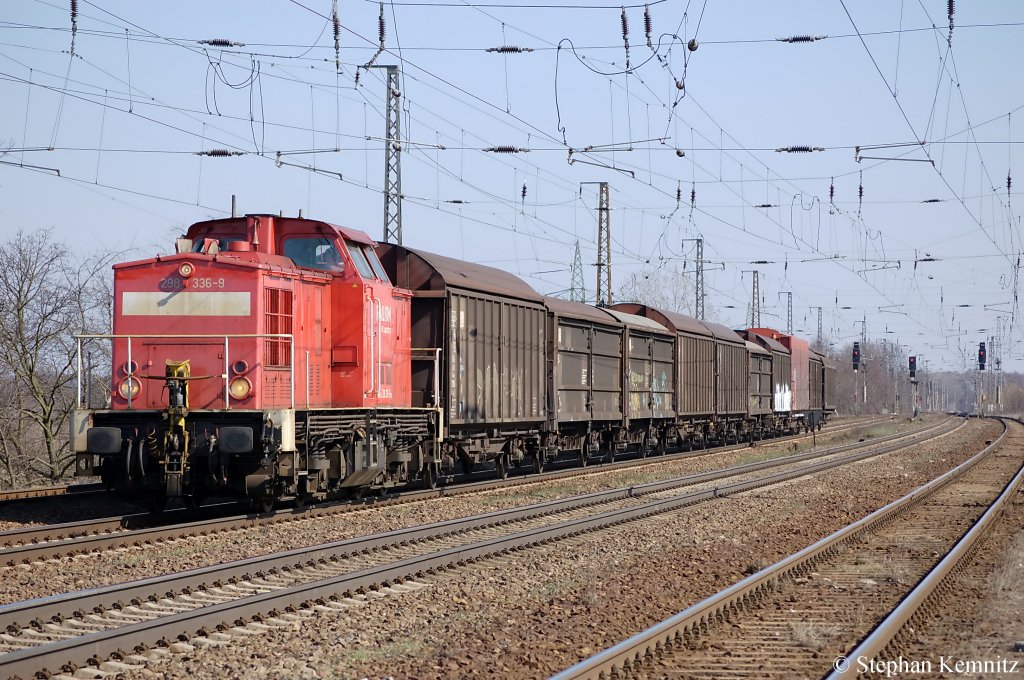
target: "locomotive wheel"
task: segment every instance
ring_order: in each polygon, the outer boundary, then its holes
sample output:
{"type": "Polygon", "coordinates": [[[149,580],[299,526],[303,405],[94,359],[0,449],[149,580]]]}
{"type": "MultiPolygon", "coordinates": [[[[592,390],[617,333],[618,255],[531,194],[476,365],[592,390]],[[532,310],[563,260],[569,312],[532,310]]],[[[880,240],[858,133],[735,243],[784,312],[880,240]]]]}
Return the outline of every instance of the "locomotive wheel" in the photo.
{"type": "Polygon", "coordinates": [[[165,511],[167,503],[167,499],[166,495],[158,493],[150,496],[149,503],[150,511],[155,514],[161,514],[165,511]]]}
{"type": "Polygon", "coordinates": [[[295,509],[301,509],[305,508],[312,499],[307,495],[298,495],[293,499],[293,504],[295,509]]]}
{"type": "Polygon", "coordinates": [[[504,454],[500,454],[495,460],[496,475],[501,480],[507,479],[509,471],[509,466],[507,456],[504,454]]]}
{"type": "Polygon", "coordinates": [[[101,458],[100,471],[100,477],[106,491],[113,491],[115,484],[115,478],[116,464],[111,456],[105,456],[101,458]]]}

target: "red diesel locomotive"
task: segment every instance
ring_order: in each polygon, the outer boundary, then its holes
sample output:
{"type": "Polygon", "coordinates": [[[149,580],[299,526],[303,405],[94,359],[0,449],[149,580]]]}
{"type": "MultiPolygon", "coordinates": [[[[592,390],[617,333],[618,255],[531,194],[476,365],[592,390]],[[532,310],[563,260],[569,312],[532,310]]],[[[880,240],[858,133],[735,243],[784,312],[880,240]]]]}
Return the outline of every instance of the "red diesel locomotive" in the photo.
{"type": "Polygon", "coordinates": [[[629,450],[645,455],[819,427],[833,408],[834,370],[803,341],[765,328],[737,333],[723,326],[637,304],[601,308],[541,296],[520,279],[506,272],[393,244],[376,244],[363,233],[313,220],[263,214],[195,223],[177,243],[176,254],[115,265],[113,334],[80,337],[79,357],[84,343],[110,341],[113,371],[109,408],[78,407],[70,421],[77,476],[100,475],[108,487],[161,508],[172,497],[194,505],[211,494],[247,497],[261,510],[284,498],[301,502],[327,494],[413,483],[433,485],[460,462],[466,472],[480,461],[492,461],[499,477],[528,460],[536,471],[566,452],[581,465],[629,450]]]}
{"type": "Polygon", "coordinates": [[[360,487],[387,477],[391,482],[436,475],[436,466],[427,465],[434,453],[438,424],[437,408],[411,408],[410,294],[391,285],[366,234],[312,220],[258,215],[196,223],[177,244],[177,254],[116,265],[113,336],[113,383],[111,409],[75,411],[71,439],[78,456],[77,474],[100,474],[108,486],[162,505],[168,497],[182,497],[193,503],[216,491],[247,495],[264,507],[283,495],[303,499],[316,492],[339,487],[360,487]]]}

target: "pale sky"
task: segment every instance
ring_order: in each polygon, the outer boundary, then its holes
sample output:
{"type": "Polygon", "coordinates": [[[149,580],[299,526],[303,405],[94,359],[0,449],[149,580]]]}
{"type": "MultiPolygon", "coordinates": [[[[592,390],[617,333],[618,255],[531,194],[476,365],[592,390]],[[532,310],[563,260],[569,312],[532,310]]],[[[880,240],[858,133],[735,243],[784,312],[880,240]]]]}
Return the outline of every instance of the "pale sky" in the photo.
{"type": "MultiPolygon", "coordinates": [[[[1024,332],[1016,303],[1024,127],[1024,3],[1009,0],[956,4],[951,35],[947,3],[934,0],[794,0],[789,2],[676,0],[649,3],[651,47],[646,39],[643,3],[627,5],[629,69],[619,6],[592,0],[568,2],[384,2],[384,49],[374,63],[401,65],[404,244],[509,270],[545,294],[566,295],[575,243],[580,242],[587,293],[595,291],[596,185],[607,180],[611,189],[614,282],[695,265],[693,237],[704,237],[709,315],[732,328],[748,325],[752,269],[760,272],[763,325],[786,329],[785,290],[793,293],[794,328],[813,339],[820,305],[827,339],[840,347],[859,337],[863,318],[868,338],[899,343],[937,369],[961,370],[1002,323],[1005,368],[1024,371],[1024,332]],[[791,146],[821,147],[810,153],[775,152],[791,146]],[[525,151],[500,154],[485,149],[505,146],[525,151]],[[487,52],[503,45],[532,51],[487,52]]],[[[340,1],[337,53],[330,0],[285,0],[155,3],[79,0],[73,22],[70,1],[10,0],[0,5],[0,197],[0,235],[45,228],[84,249],[136,247],[140,256],[173,249],[173,237],[194,221],[228,215],[234,193],[241,212],[298,214],[359,229],[380,240],[383,225],[384,85],[381,70],[360,70],[378,51],[380,2],[340,1]],[[213,148],[242,155],[196,156],[213,148]]]]}

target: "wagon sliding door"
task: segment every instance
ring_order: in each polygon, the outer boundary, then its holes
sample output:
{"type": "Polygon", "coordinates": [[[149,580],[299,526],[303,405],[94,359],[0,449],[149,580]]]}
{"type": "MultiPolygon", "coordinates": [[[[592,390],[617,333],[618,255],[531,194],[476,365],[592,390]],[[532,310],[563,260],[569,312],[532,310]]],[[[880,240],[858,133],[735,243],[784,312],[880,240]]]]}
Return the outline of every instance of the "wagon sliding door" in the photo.
{"type": "Polygon", "coordinates": [[[542,306],[452,291],[449,297],[449,325],[448,392],[450,420],[451,425],[507,423],[535,423],[544,420],[545,399],[544,340],[545,311],[542,306]]]}

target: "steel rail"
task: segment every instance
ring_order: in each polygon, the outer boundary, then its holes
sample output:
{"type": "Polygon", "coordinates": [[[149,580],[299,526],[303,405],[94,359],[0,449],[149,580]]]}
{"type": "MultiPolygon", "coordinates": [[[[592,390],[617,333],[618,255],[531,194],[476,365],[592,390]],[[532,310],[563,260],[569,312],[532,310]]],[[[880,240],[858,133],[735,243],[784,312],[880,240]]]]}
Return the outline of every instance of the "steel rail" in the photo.
{"type": "Polygon", "coordinates": [[[100,483],[88,483],[86,484],[72,484],[50,487],[32,487],[0,491],[0,502],[60,496],[89,494],[104,491],[105,487],[100,483]]]}
{"type": "MultiPolygon", "coordinates": [[[[847,654],[845,658],[854,660],[842,671],[835,669],[827,676],[828,680],[835,680],[857,674],[857,659],[890,658],[899,649],[903,631],[909,625],[916,628],[927,615],[923,610],[939,593],[939,588],[960,570],[961,565],[974,554],[980,540],[1004,511],[1007,503],[1016,495],[1024,480],[1024,465],[1004,488],[999,496],[945,556],[914,588],[873,630],[863,641],[847,654]]],[[[1009,419],[1024,425],[1024,421],[1014,418],[1009,419]]]]}
{"type": "MultiPolygon", "coordinates": [[[[481,559],[669,512],[694,504],[796,478],[886,453],[884,447],[753,479],[575,519],[408,558],[330,578],[316,580],[193,610],[0,655],[0,667],[14,675],[35,673],[41,669],[74,669],[74,663],[94,662],[120,653],[129,640],[162,640],[187,639],[194,632],[226,627],[225,621],[245,624],[247,617],[273,615],[279,609],[338,599],[338,593],[377,588],[481,559]]],[[[253,578],[336,562],[349,556],[447,536],[464,531],[509,523],[515,515],[525,516],[529,508],[520,508],[402,530],[233,562],[145,580],[23,602],[0,608],[0,629],[16,633],[29,617],[35,617],[28,625],[37,630],[45,629],[45,618],[58,624],[68,618],[85,618],[87,612],[124,607],[123,601],[139,604],[253,578]]],[[[537,504],[546,507],[545,515],[567,500],[537,504]]]]}
{"type": "MultiPolygon", "coordinates": [[[[373,507],[458,495],[584,475],[599,471],[620,470],[654,464],[663,461],[728,452],[747,448],[746,443],[697,453],[687,452],[654,458],[627,460],[592,469],[576,468],[519,476],[504,480],[496,479],[462,483],[449,487],[405,492],[396,495],[359,501],[334,502],[301,509],[280,509],[268,515],[252,513],[223,517],[221,511],[237,506],[233,503],[225,503],[192,510],[175,511],[172,517],[184,520],[170,524],[159,523],[160,519],[167,519],[171,512],[160,516],[144,513],[12,530],[0,533],[0,564],[10,565],[55,558],[73,554],[103,550],[192,535],[230,530],[254,525],[303,520],[373,507]]],[[[872,440],[873,445],[903,438],[918,436],[943,426],[946,420],[937,424],[872,440]]],[[[827,455],[858,447],[860,442],[823,449],[827,455]]],[[[789,438],[770,441],[775,442],[793,441],[789,438]]]]}
{"type": "Polygon", "coordinates": [[[625,675],[665,652],[707,632],[708,626],[724,621],[741,608],[758,600],[778,587],[781,581],[808,573],[817,562],[837,554],[840,548],[864,532],[890,521],[924,498],[958,478],[997,448],[1007,436],[1008,429],[1005,421],[1001,421],[1004,429],[999,437],[977,454],[949,471],[851,524],[770,566],[701,601],[649,628],[552,676],[551,680],[605,679],[625,675]]]}

